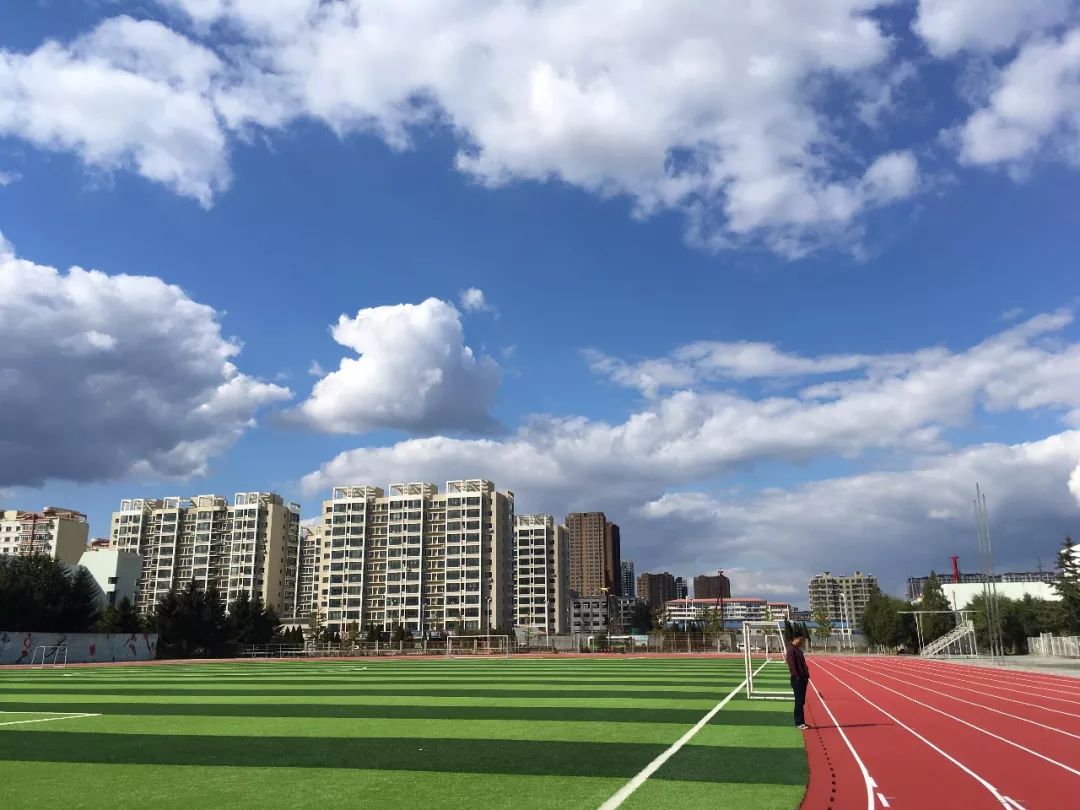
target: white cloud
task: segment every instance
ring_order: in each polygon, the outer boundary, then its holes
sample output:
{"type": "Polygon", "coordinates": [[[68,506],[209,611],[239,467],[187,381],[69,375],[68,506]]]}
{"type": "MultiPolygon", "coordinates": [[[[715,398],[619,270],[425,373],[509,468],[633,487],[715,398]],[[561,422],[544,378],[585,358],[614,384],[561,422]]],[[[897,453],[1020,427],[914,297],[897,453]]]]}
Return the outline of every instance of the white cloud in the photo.
{"type": "Polygon", "coordinates": [[[996,85],[985,107],[976,111],[958,130],[961,159],[967,163],[984,165],[1021,163],[1046,150],[1057,158],[1076,165],[1080,164],[1080,28],[1075,28],[1058,38],[1042,39],[1027,43],[1013,61],[1000,72],[996,85]]]}
{"type": "Polygon", "coordinates": [[[289,398],[289,390],[240,374],[232,361],[240,346],[222,337],[215,309],[191,300],[182,290],[151,276],[110,275],[73,266],[67,273],[16,258],[12,246],[0,237],[0,424],[0,485],[38,486],[47,480],[102,481],[130,473],[183,478],[204,473],[210,458],[228,449],[251,424],[258,408],[289,398]]]}
{"type": "Polygon", "coordinates": [[[1026,36],[1043,31],[1068,19],[1078,8],[1075,0],[947,0],[919,0],[918,13],[913,28],[926,42],[931,52],[940,57],[950,56],[963,49],[992,51],[1010,47],[1026,36]]]}
{"type": "Polygon", "coordinates": [[[1071,475],[1080,456],[1080,432],[1070,431],[1035,442],[1013,445],[992,444],[974,447],[926,460],[906,470],[884,471],[814,482],[791,489],[770,491],[751,498],[718,498],[702,493],[671,493],[645,504],[640,514],[650,523],[642,529],[682,539],[677,551],[684,567],[706,569],[721,560],[737,572],[740,566],[760,566],[768,558],[770,575],[783,581],[804,582],[817,571],[859,568],[878,575],[885,586],[898,591],[905,575],[944,569],[951,554],[958,554],[966,571],[979,567],[972,503],[976,481],[987,491],[997,570],[1032,570],[1038,558],[1050,561],[1065,532],[1080,523],[1080,510],[1069,492],[1071,475]]]}
{"type": "Polygon", "coordinates": [[[460,144],[455,166],[489,187],[522,180],[566,182],[603,196],[626,195],[642,217],[667,209],[685,212],[690,240],[717,247],[761,240],[782,253],[798,255],[830,239],[844,239],[863,212],[915,192],[917,171],[911,153],[859,154],[846,139],[845,126],[822,109],[832,86],[866,89],[867,77],[888,70],[892,44],[872,12],[889,0],[833,0],[827,4],[745,3],[738,0],[690,0],[608,6],[579,0],[545,3],[468,0],[400,2],[393,0],[159,0],[175,22],[220,45],[218,55],[154,22],[116,18],[68,46],[48,42],[28,56],[3,52],[0,86],[0,130],[47,147],[74,150],[89,164],[109,168],[131,164],[142,174],[207,203],[227,184],[226,133],[280,128],[302,118],[321,121],[338,133],[369,132],[397,148],[408,148],[416,132],[434,126],[452,129],[460,144]]]}
{"type": "Polygon", "coordinates": [[[484,292],[480,289],[471,286],[460,294],[460,305],[462,310],[468,312],[493,311],[493,307],[488,304],[484,292]]]}
{"type": "Polygon", "coordinates": [[[452,305],[432,297],[421,303],[361,309],[353,319],[343,315],[331,331],[335,341],[361,355],[343,358],[337,371],[331,372],[316,383],[309,399],[293,411],[293,416],[320,430],[343,433],[359,433],[381,428],[393,428],[416,432],[457,431],[488,432],[496,426],[489,412],[500,382],[499,366],[490,357],[477,357],[465,343],[459,311],[452,305]]]}
{"type": "Polygon", "coordinates": [[[223,66],[215,54],[154,21],[118,17],[106,21],[86,35],[66,45],[50,40],[27,55],[0,49],[0,136],[18,137],[46,149],[75,152],[86,165],[102,170],[129,169],[207,205],[229,182],[226,136],[218,120],[211,97],[214,78],[223,66]]]}
{"type": "Polygon", "coordinates": [[[312,360],[307,372],[311,376],[318,377],[322,377],[326,375],[326,372],[317,360],[312,360]]]}
{"type": "Polygon", "coordinates": [[[18,172],[0,171],[0,188],[5,187],[19,181],[22,177],[18,172]]]}

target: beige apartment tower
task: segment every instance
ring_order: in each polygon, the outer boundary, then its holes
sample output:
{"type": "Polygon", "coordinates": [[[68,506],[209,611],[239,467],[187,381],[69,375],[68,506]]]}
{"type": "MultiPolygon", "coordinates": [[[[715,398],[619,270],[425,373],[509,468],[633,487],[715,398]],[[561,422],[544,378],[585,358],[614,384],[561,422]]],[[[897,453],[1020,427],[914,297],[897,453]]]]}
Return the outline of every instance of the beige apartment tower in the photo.
{"type": "Polygon", "coordinates": [[[181,588],[193,580],[205,589],[214,586],[228,603],[244,592],[253,597],[260,594],[265,603],[282,612],[287,603],[287,564],[296,556],[300,511],[298,504],[287,503],[276,493],[250,492],[236,494],[231,504],[223,497],[215,495],[122,500],[120,510],[113,513],[110,540],[112,547],[142,554],[143,566],[135,605],[141,613],[150,613],[155,605],[171,588],[181,588]]]}
{"type": "Polygon", "coordinates": [[[88,526],[86,516],[74,510],[48,506],[38,513],[19,510],[0,510],[0,555],[28,555],[41,554],[71,565],[76,565],[87,548],[88,526]]]}
{"type": "Polygon", "coordinates": [[[812,613],[823,605],[828,609],[830,621],[836,624],[849,622],[851,626],[858,626],[870,597],[878,590],[878,582],[875,576],[856,571],[850,575],[834,575],[829,572],[824,572],[812,578],[808,585],[809,608],[812,613]]]}
{"type": "Polygon", "coordinates": [[[323,525],[299,526],[295,553],[291,553],[286,562],[284,596],[281,618],[284,624],[297,625],[306,623],[318,608],[319,583],[321,567],[323,525]]]}
{"type": "Polygon", "coordinates": [[[566,526],[558,525],[552,515],[518,515],[515,520],[514,544],[515,623],[518,627],[531,628],[551,634],[569,632],[569,585],[568,534],[566,526]]]}
{"type": "Polygon", "coordinates": [[[321,566],[319,574],[319,608],[328,629],[342,631],[351,626],[389,631],[400,625],[416,635],[462,631],[508,631],[513,619],[513,557],[514,497],[512,492],[498,492],[490,480],[470,479],[447,482],[445,493],[430,483],[391,484],[388,496],[382,488],[367,485],[334,487],[331,499],[324,501],[321,566]]]}

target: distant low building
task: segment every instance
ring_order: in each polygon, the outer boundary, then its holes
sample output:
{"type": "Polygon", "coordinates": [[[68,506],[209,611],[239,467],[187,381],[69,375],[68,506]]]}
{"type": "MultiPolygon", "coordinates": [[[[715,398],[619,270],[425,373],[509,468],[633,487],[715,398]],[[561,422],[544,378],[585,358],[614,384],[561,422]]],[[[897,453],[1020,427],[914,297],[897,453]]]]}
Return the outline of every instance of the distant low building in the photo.
{"type": "MultiPolygon", "coordinates": [[[[1009,572],[990,576],[992,582],[999,583],[1037,583],[1052,584],[1056,578],[1056,571],[1029,571],[1027,572],[1009,572]]],[[[942,585],[948,584],[982,584],[984,580],[983,573],[960,573],[959,583],[954,583],[952,574],[938,574],[937,576],[942,585]]],[[[921,599],[923,590],[930,577],[929,576],[911,577],[907,578],[907,597],[912,600],[921,599]]]]}
{"type": "Polygon", "coordinates": [[[109,548],[96,547],[87,549],[77,563],[88,570],[97,585],[100,607],[116,607],[126,598],[135,606],[139,580],[142,573],[142,556],[135,552],[109,548]]]}
{"type": "Polygon", "coordinates": [[[790,617],[792,610],[790,604],[779,602],[771,602],[765,599],[746,597],[732,597],[719,600],[694,598],[670,600],[665,603],[666,619],[669,624],[684,625],[689,622],[703,622],[711,611],[715,609],[721,612],[725,627],[738,628],[745,621],[779,621],[790,617]]]}
{"type": "Polygon", "coordinates": [[[13,509],[0,512],[0,555],[13,555],[26,556],[42,554],[69,565],[76,564],[86,548],[89,528],[85,514],[66,508],[47,506],[39,512],[33,512],[13,509]]]}
{"type": "MultiPolygon", "coordinates": [[[[1030,596],[1037,599],[1052,601],[1060,600],[1060,596],[1050,583],[1039,581],[1011,581],[994,583],[994,589],[997,596],[1017,600],[1030,596]]],[[[954,610],[964,609],[973,599],[982,597],[984,587],[983,583],[965,582],[958,583],[942,582],[941,586],[946,599],[954,610]]],[[[921,598],[913,601],[917,603],[921,602],[921,598]]]]}

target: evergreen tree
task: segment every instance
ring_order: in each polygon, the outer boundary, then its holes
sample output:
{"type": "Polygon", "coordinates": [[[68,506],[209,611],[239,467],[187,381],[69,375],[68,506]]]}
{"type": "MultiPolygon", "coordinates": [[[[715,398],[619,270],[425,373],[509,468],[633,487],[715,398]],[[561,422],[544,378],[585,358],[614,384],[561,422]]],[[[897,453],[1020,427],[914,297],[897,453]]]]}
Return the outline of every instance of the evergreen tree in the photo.
{"type": "MultiPolygon", "coordinates": [[[[954,608],[949,602],[944,593],[937,575],[932,571],[923,588],[922,596],[918,609],[925,611],[950,611],[954,608]]],[[[925,615],[921,618],[924,643],[929,643],[947,633],[956,626],[955,616],[944,613],[925,615]]]]}
{"type": "Polygon", "coordinates": [[[374,643],[381,640],[381,633],[375,628],[374,624],[369,624],[366,631],[365,641],[368,643],[374,643]]]}
{"type": "Polygon", "coordinates": [[[98,633],[107,634],[119,633],[119,617],[118,610],[112,606],[106,606],[100,613],[94,627],[94,632],[98,633]]]}
{"type": "Polygon", "coordinates": [[[1059,607],[1061,629],[1068,634],[1080,634],[1080,557],[1071,537],[1066,537],[1058,554],[1056,563],[1057,577],[1053,586],[1061,598],[1059,607]]]}
{"type": "Polygon", "coordinates": [[[50,557],[40,554],[26,556],[0,556],[0,628],[7,630],[43,632],[64,632],[69,630],[64,624],[65,619],[64,608],[68,601],[67,594],[71,587],[71,580],[64,566],[50,557]]]}
{"type": "Polygon", "coordinates": [[[237,646],[254,644],[255,612],[251,599],[246,591],[242,591],[228,606],[228,636],[230,643],[237,646]]]}
{"type": "Polygon", "coordinates": [[[263,645],[271,643],[280,626],[280,620],[275,610],[270,606],[264,604],[261,594],[257,594],[251,603],[252,623],[250,639],[251,644],[263,645]]]}
{"type": "Polygon", "coordinates": [[[143,623],[134,606],[128,597],[124,597],[116,609],[116,613],[118,629],[114,632],[118,632],[129,635],[142,632],[143,628],[143,623]]]}
{"type": "Polygon", "coordinates": [[[61,611],[61,625],[59,629],[65,632],[91,632],[99,616],[98,606],[100,591],[89,570],[82,566],[77,566],[70,576],[70,585],[65,594],[61,611]]]}
{"type": "Polygon", "coordinates": [[[812,619],[815,625],[812,631],[815,638],[822,642],[827,642],[833,631],[833,627],[829,612],[828,605],[820,605],[812,612],[812,619]]]}

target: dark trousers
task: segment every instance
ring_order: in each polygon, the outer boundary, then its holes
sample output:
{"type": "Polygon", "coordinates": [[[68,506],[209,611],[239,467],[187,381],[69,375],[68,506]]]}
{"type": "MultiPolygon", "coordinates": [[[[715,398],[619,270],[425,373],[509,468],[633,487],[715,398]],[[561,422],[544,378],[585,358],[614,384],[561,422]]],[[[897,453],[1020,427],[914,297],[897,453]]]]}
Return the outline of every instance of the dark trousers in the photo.
{"type": "Polygon", "coordinates": [[[795,699],[794,712],[794,721],[795,725],[801,725],[805,723],[804,714],[804,707],[806,695],[809,683],[809,677],[791,677],[791,684],[795,699]]]}

